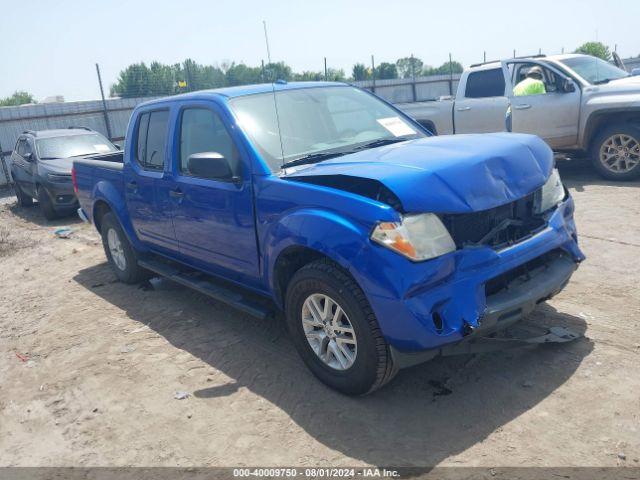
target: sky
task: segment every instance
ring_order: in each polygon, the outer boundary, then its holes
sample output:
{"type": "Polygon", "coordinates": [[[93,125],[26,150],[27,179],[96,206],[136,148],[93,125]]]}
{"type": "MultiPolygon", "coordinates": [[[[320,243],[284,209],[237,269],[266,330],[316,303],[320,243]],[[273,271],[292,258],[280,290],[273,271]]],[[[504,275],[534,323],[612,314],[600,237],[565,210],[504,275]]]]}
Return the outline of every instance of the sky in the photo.
{"type": "Polygon", "coordinates": [[[267,58],[262,21],[266,20],[272,61],[286,61],[296,71],[309,70],[322,71],[325,56],[330,68],[343,68],[348,75],[355,62],[370,64],[372,53],[377,64],[413,54],[429,65],[438,66],[447,61],[449,53],[465,65],[482,61],[485,50],[489,60],[511,57],[515,48],[517,55],[536,54],[539,49],[548,54],[571,51],[584,42],[596,39],[616,48],[623,58],[640,55],[640,39],[636,23],[624,19],[640,18],[640,3],[636,0],[534,0],[493,1],[489,0],[430,1],[426,0],[324,0],[304,1],[266,0],[204,1],[128,0],[0,0],[0,59],[3,73],[0,77],[0,97],[11,95],[16,89],[31,92],[39,102],[48,96],[63,95],[67,101],[98,99],[100,94],[94,65],[99,62],[106,91],[116,80],[119,72],[131,63],[158,61],[170,64],[189,58],[204,64],[219,64],[227,60],[256,65],[267,58]]]}

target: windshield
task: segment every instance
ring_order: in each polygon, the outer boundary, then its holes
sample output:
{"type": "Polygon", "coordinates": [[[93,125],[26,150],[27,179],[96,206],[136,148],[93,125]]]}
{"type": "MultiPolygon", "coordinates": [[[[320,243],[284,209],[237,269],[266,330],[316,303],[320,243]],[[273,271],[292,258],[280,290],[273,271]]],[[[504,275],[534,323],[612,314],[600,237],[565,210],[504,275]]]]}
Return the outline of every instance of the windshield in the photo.
{"type": "Polygon", "coordinates": [[[50,159],[75,157],[89,154],[114,152],[117,151],[116,147],[102,135],[94,133],[92,134],[68,135],[58,137],[42,138],[36,140],[36,147],[39,158],[43,160],[50,159]]]}
{"type": "Polygon", "coordinates": [[[258,94],[239,97],[231,100],[230,104],[241,126],[264,157],[272,171],[277,172],[284,166],[303,163],[311,163],[365,148],[426,136],[403,118],[394,110],[368,93],[349,86],[294,89],[276,92],[274,101],[273,93],[258,94]]]}
{"type": "Polygon", "coordinates": [[[595,57],[589,56],[578,56],[564,59],[560,61],[588,82],[594,84],[605,83],[612,80],[628,77],[629,73],[605,61],[595,57]]]}

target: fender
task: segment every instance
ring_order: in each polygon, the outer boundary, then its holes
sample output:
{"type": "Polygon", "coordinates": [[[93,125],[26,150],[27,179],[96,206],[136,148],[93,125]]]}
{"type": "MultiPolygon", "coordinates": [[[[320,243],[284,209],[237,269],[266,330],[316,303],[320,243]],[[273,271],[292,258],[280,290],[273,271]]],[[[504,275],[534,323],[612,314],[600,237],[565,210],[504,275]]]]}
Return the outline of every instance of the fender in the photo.
{"type": "Polygon", "coordinates": [[[92,193],[93,202],[92,204],[91,219],[95,226],[95,211],[97,203],[101,201],[105,202],[109,207],[111,211],[115,214],[130,242],[135,249],[139,251],[147,251],[147,248],[140,242],[135,233],[128,214],[122,193],[118,191],[114,184],[106,180],[101,180],[95,184],[92,193]]]}
{"type": "MultiPolygon", "coordinates": [[[[636,127],[640,127],[640,105],[634,105],[621,107],[597,109],[591,112],[586,119],[584,128],[582,130],[582,138],[580,138],[580,142],[584,150],[589,150],[592,141],[598,132],[606,118],[610,116],[616,116],[616,123],[622,122],[631,123],[636,127]]],[[[596,102],[590,102],[591,106],[597,105],[596,102]]]]}
{"type": "Polygon", "coordinates": [[[358,224],[334,212],[318,208],[303,208],[291,212],[269,228],[264,238],[263,244],[265,270],[264,275],[265,283],[276,299],[277,286],[275,282],[274,274],[276,263],[282,252],[291,247],[304,247],[319,253],[331,259],[347,271],[353,274],[353,266],[352,262],[367,245],[371,226],[358,224]]]}

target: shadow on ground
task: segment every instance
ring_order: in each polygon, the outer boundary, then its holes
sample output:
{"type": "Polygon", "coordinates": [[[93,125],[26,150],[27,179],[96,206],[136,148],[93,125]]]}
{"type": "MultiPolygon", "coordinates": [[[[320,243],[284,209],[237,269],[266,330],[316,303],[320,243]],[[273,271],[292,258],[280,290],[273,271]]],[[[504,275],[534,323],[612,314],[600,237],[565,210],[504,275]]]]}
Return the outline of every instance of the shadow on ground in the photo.
{"type": "Polygon", "coordinates": [[[21,207],[15,202],[9,203],[8,208],[13,215],[33,224],[44,227],[52,227],[77,224],[82,223],[82,221],[75,212],[60,217],[54,220],[47,220],[39,207],[38,203],[34,202],[32,206],[28,207],[21,207]]]}
{"type": "Polygon", "coordinates": [[[640,180],[628,181],[623,182],[607,180],[598,175],[593,168],[588,158],[576,158],[569,160],[561,160],[556,163],[564,183],[569,187],[574,188],[579,192],[584,191],[584,186],[592,185],[618,187],[640,187],[640,180]]]}
{"type": "MultiPolygon", "coordinates": [[[[296,355],[280,320],[257,321],[192,291],[164,281],[154,288],[144,288],[112,282],[114,277],[106,263],[81,270],[74,278],[78,283],[124,311],[132,319],[151,328],[178,349],[186,351],[232,379],[230,383],[213,385],[202,378],[202,387],[193,393],[199,401],[232,395],[240,388],[245,388],[262,397],[288,414],[293,421],[319,442],[348,456],[375,465],[433,466],[450,456],[466,450],[546,398],[572,376],[581,362],[592,351],[592,344],[586,337],[568,344],[549,345],[481,355],[441,358],[400,372],[393,382],[373,395],[357,398],[346,397],[325,387],[311,375],[296,355]]],[[[559,324],[584,335],[587,326],[582,319],[558,311],[547,305],[541,305],[527,321],[542,324],[559,324]]]]}

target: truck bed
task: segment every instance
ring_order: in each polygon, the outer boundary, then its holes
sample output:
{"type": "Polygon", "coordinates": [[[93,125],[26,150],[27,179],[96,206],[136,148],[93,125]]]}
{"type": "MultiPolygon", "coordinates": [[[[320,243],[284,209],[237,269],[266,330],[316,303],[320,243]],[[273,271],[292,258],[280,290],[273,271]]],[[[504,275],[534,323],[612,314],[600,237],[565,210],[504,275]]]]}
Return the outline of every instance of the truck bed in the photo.
{"type": "Polygon", "coordinates": [[[93,200],[98,189],[105,188],[111,190],[115,188],[118,196],[122,196],[124,183],[123,176],[123,152],[119,151],[106,154],[99,154],[77,159],[73,162],[76,181],[78,186],[77,196],[81,207],[87,218],[92,219],[92,213],[93,200]]]}

